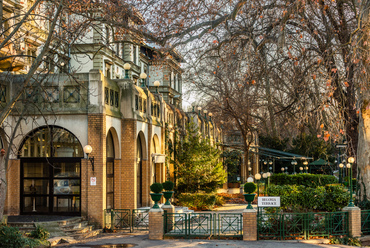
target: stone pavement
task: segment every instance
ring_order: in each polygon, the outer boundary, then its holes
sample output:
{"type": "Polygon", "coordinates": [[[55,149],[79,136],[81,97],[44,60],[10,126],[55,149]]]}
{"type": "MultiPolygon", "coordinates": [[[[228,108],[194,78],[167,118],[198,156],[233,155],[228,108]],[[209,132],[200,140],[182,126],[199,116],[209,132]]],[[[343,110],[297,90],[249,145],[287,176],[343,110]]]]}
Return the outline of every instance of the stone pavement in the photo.
{"type": "MultiPolygon", "coordinates": [[[[193,248],[191,247],[208,248],[214,247],[221,248],[236,248],[240,247],[253,248],[325,248],[347,248],[351,246],[339,245],[335,245],[313,244],[294,241],[254,241],[254,242],[238,240],[221,240],[185,239],[149,240],[148,238],[148,234],[138,233],[140,234],[114,233],[116,234],[111,234],[98,238],[90,240],[85,240],[85,243],[74,244],[70,245],[65,245],[61,244],[56,247],[82,248],[120,248],[129,247],[142,248],[146,247],[161,248],[169,248],[180,247],[193,248]]],[[[317,241],[311,240],[308,242],[317,241]]]]}

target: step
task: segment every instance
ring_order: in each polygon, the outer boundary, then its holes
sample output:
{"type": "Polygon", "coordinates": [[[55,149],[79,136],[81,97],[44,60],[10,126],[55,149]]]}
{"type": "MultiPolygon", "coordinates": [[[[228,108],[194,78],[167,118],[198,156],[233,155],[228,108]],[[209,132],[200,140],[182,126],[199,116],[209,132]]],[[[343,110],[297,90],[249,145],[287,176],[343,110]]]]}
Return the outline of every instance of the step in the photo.
{"type": "Polygon", "coordinates": [[[22,227],[35,228],[34,222],[8,222],[8,226],[14,227],[18,227],[20,228],[22,227]]]}
{"type": "Polygon", "coordinates": [[[68,225],[71,224],[78,223],[84,220],[82,220],[82,217],[81,217],[72,217],[74,218],[65,219],[67,220],[57,221],[60,226],[68,225]]]}
{"type": "Polygon", "coordinates": [[[74,223],[66,225],[62,225],[59,227],[63,229],[61,230],[72,229],[76,229],[88,226],[88,221],[82,221],[78,223],[74,223]]]}
{"type": "Polygon", "coordinates": [[[70,234],[77,234],[91,232],[93,229],[93,225],[90,225],[88,226],[75,229],[64,230],[65,233],[70,234]]]}
{"type": "Polygon", "coordinates": [[[72,244],[77,242],[78,241],[73,238],[74,237],[65,236],[60,236],[56,237],[50,238],[47,240],[50,242],[50,246],[54,246],[58,244],[67,243],[72,244]]]}
{"type": "Polygon", "coordinates": [[[102,229],[98,229],[94,230],[90,231],[92,232],[82,233],[68,235],[71,237],[77,240],[82,239],[84,239],[94,237],[98,235],[102,232],[102,229]]]}

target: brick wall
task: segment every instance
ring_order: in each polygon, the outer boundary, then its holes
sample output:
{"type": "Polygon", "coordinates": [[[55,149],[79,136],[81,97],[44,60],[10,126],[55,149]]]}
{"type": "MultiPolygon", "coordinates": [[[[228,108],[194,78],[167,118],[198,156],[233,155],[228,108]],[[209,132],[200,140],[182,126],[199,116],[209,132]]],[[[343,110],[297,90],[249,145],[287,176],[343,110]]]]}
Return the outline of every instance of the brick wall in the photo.
{"type": "Polygon", "coordinates": [[[137,145],[136,126],[136,120],[132,119],[124,119],[120,122],[122,123],[121,144],[121,154],[122,158],[121,163],[121,190],[120,188],[121,193],[122,209],[135,209],[137,204],[136,183],[137,185],[136,169],[136,149],[137,145]]]}
{"type": "Polygon", "coordinates": [[[8,215],[16,215],[20,214],[20,160],[9,160],[7,176],[7,195],[6,197],[4,213],[8,215]]]}

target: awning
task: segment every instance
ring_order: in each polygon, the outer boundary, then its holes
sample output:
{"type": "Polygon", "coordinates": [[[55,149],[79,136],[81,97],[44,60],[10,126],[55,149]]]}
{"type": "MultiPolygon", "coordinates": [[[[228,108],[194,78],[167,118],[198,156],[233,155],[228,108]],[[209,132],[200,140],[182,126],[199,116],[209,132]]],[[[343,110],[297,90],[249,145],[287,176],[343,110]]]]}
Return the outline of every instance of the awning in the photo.
{"type": "Polygon", "coordinates": [[[332,163],[324,160],[323,159],[319,159],[317,160],[312,162],[308,165],[319,165],[317,166],[324,165],[332,165],[332,163]]]}
{"type": "Polygon", "coordinates": [[[269,148],[262,147],[258,146],[251,146],[250,152],[257,154],[261,156],[269,157],[274,158],[280,160],[311,160],[314,158],[291,153],[273,149],[269,148]]]}
{"type": "Polygon", "coordinates": [[[165,163],[165,161],[166,155],[162,154],[154,153],[152,153],[152,159],[154,163],[165,163]]]}

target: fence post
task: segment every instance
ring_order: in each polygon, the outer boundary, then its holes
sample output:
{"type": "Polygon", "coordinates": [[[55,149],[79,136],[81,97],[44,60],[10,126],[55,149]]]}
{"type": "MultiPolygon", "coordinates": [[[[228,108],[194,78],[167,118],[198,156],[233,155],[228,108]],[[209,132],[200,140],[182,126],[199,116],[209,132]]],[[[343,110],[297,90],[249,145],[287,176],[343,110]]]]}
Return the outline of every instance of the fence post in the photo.
{"type": "Polygon", "coordinates": [[[257,239],[257,211],[254,209],[245,209],[243,212],[243,240],[246,241],[256,241],[257,239]]]}
{"type": "Polygon", "coordinates": [[[164,211],[160,208],[157,209],[151,208],[149,212],[149,239],[154,240],[161,240],[163,239],[164,231],[164,224],[163,219],[164,219],[163,215],[164,211]]]}
{"type": "Polygon", "coordinates": [[[354,237],[360,237],[361,235],[361,209],[357,207],[346,207],[341,210],[348,213],[348,224],[349,236],[354,237]]]}
{"type": "Polygon", "coordinates": [[[168,232],[172,230],[175,218],[174,220],[175,207],[172,205],[163,205],[162,208],[168,214],[165,219],[166,223],[164,223],[166,228],[165,227],[165,232],[168,232]]]}

